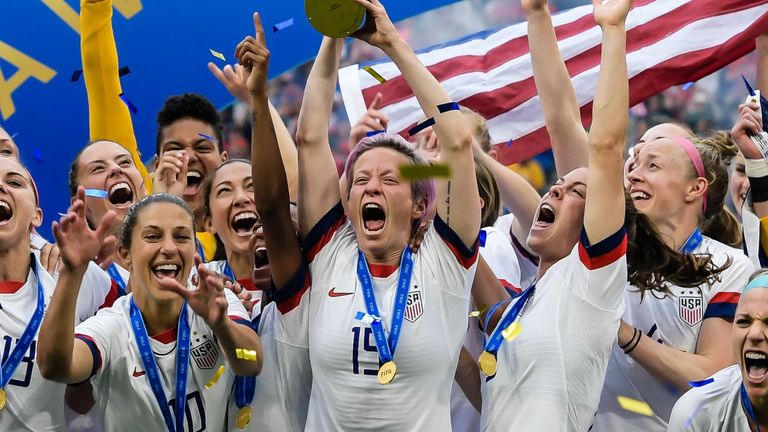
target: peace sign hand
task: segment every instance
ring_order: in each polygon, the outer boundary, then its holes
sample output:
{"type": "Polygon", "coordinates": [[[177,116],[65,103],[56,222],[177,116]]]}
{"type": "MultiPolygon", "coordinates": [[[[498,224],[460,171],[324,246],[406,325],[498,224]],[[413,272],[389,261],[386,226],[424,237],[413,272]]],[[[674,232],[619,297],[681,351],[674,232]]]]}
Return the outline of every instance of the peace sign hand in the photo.
{"type": "Polygon", "coordinates": [[[239,64],[245,69],[245,79],[247,88],[251,95],[260,94],[266,94],[267,88],[267,81],[270,52],[266,47],[265,34],[260,17],[259,13],[254,13],[253,18],[255,33],[255,37],[249,36],[239,43],[235,52],[235,56],[238,60],[239,64]]]}
{"type": "Polygon", "coordinates": [[[183,285],[173,278],[168,277],[160,279],[159,283],[162,288],[172,291],[184,298],[195,314],[201,317],[212,330],[215,330],[226,323],[228,303],[224,293],[224,284],[222,278],[217,274],[203,265],[202,260],[197,253],[194,258],[198,273],[198,278],[197,289],[191,290],[185,285],[183,285]]]}

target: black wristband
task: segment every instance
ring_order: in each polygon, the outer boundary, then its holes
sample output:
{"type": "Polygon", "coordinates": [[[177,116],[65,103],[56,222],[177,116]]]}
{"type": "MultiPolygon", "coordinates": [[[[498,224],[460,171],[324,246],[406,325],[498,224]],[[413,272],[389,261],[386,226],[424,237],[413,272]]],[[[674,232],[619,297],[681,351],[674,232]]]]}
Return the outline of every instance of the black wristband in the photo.
{"type": "Polygon", "coordinates": [[[638,332],[638,330],[637,328],[633,328],[633,334],[629,341],[626,344],[620,345],[620,347],[623,351],[627,347],[632,344],[636,337],[638,332]]]}
{"type": "Polygon", "coordinates": [[[636,348],[642,338],[642,330],[638,330],[638,336],[632,345],[632,346],[625,350],[624,349],[624,353],[628,355],[629,354],[636,348]]]}
{"type": "Polygon", "coordinates": [[[760,203],[768,201],[768,176],[761,177],[748,177],[750,184],[750,188],[749,192],[751,199],[753,203],[760,203]]]}

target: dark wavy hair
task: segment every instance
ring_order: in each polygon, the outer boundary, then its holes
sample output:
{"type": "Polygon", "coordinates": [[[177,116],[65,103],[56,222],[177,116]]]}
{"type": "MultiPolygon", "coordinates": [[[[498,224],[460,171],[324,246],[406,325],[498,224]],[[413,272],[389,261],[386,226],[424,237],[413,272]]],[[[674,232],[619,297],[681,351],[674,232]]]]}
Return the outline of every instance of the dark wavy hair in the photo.
{"type": "Polygon", "coordinates": [[[132,234],[140,214],[149,206],[156,203],[167,203],[174,204],[182,208],[190,217],[190,227],[194,233],[194,217],[192,209],[180,198],[175,195],[167,193],[159,193],[146,196],[131,206],[128,211],[123,221],[120,238],[120,245],[126,249],[130,249],[132,238],[132,234]]]}
{"type": "Polygon", "coordinates": [[[200,121],[209,124],[214,131],[217,142],[217,146],[219,153],[223,152],[223,139],[220,115],[211,102],[203,96],[192,93],[185,93],[185,94],[169,97],[165,102],[162,108],[157,115],[156,155],[160,154],[162,140],[164,129],[179,120],[188,118],[200,121]]]}

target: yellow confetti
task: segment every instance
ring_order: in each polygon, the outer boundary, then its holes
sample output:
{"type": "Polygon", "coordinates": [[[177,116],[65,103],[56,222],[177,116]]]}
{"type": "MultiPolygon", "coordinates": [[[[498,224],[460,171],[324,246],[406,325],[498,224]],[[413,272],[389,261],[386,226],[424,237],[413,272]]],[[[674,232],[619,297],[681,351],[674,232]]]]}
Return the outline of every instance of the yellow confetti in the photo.
{"type": "Polygon", "coordinates": [[[218,58],[223,61],[227,61],[226,60],[223,54],[212,49],[209,49],[211,53],[214,57],[218,58]]]}
{"type": "Polygon", "coordinates": [[[621,408],[627,411],[642,415],[648,416],[652,416],[653,412],[649,405],[645,402],[622,396],[618,396],[618,403],[620,404],[621,408]]]}
{"type": "Polygon", "coordinates": [[[369,66],[365,66],[363,69],[367,72],[375,79],[380,83],[382,84],[386,82],[387,82],[387,80],[372,68],[369,66]]]}
{"type": "Polygon", "coordinates": [[[399,166],[399,173],[402,178],[408,180],[413,180],[429,178],[451,178],[451,171],[449,166],[444,164],[426,165],[421,165],[407,164],[399,166]]]}
{"type": "Polygon", "coordinates": [[[469,315],[470,318],[473,318],[478,317],[484,313],[487,309],[487,306],[485,305],[481,305],[481,306],[479,309],[479,310],[472,311],[469,315]]]}
{"type": "Polygon", "coordinates": [[[236,351],[237,358],[240,359],[250,361],[257,361],[257,354],[255,350],[252,350],[237,348],[236,351]]]}
{"type": "Polygon", "coordinates": [[[210,381],[205,385],[205,390],[209,389],[215,385],[223,373],[225,369],[225,365],[221,365],[210,381]]]}
{"type": "Polygon", "coordinates": [[[522,330],[522,328],[519,323],[515,322],[502,331],[502,335],[507,341],[511,341],[515,339],[519,335],[522,330]]]}

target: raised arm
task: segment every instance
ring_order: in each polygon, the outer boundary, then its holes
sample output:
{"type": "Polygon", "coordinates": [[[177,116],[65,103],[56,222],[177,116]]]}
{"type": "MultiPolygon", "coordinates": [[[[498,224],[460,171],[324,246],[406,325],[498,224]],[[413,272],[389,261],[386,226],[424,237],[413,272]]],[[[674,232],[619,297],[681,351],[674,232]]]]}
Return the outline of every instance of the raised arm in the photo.
{"type": "Polygon", "coordinates": [[[110,256],[116,245],[116,238],[109,234],[116,223],[116,214],[111,211],[106,214],[95,231],[90,229],[86,220],[86,210],[84,202],[84,188],[80,187],[76,199],[60,223],[53,222],[53,232],[59,246],[63,263],[54,294],[50,302],[39,332],[37,360],[41,375],[47,379],[67,383],[78,383],[88,379],[93,369],[93,357],[89,348],[81,339],[75,339],[74,327],[77,298],[84,275],[90,262],[96,256],[101,257],[110,256]]]}
{"type": "Polygon", "coordinates": [[[250,104],[252,111],[252,134],[251,159],[253,176],[254,202],[262,222],[273,281],[278,289],[284,286],[297,271],[303,261],[298,241],[290,214],[290,205],[289,190],[283,159],[281,155],[273,121],[271,117],[272,109],[267,100],[267,79],[270,53],[265,44],[265,34],[258,14],[254,14],[255,37],[247,37],[238,47],[238,58],[245,68],[246,83],[251,100],[250,104]]]}
{"type": "Polygon", "coordinates": [[[577,98],[568,72],[558,47],[556,35],[546,0],[522,0],[522,5],[527,15],[529,48],[531,56],[534,80],[544,114],[547,131],[550,137],[558,176],[563,176],[574,169],[587,166],[588,159],[587,144],[587,134],[582,125],[577,98]]]}
{"type": "Polygon", "coordinates": [[[481,216],[472,149],[473,136],[470,128],[460,111],[456,109],[440,113],[438,106],[452,102],[448,94],[420,61],[412,49],[400,36],[388,16],[385,9],[379,0],[354,0],[368,10],[369,20],[361,31],[354,35],[360,39],[383,50],[395,63],[417,98],[427,118],[432,118],[436,121],[433,127],[441,146],[441,162],[450,168],[451,178],[437,180],[437,212],[441,219],[449,225],[467,247],[473,247],[479,234],[481,216]]]}
{"type": "Polygon", "coordinates": [[[130,112],[119,96],[123,93],[120,82],[117,50],[112,25],[112,0],[82,0],[80,16],[81,29],[81,49],[83,73],[88,98],[90,135],[91,140],[109,140],[118,143],[130,152],[149,192],[152,182],[148,181],[149,175],[139,155],[130,112]]]}
{"type": "Polygon", "coordinates": [[[306,236],[313,226],[341,199],[337,169],[329,143],[329,127],[343,40],[325,37],[320,47],[317,57],[309,75],[299,116],[296,139],[298,148],[299,178],[299,230],[302,237],[306,236]]]}
{"type": "Polygon", "coordinates": [[[595,20],[602,30],[603,34],[600,72],[597,89],[593,105],[593,122],[588,141],[589,166],[584,221],[584,226],[590,243],[594,244],[614,234],[624,223],[625,196],[623,182],[623,154],[625,146],[628,117],[628,81],[626,59],[626,39],[625,20],[631,5],[631,0],[613,0],[601,5],[601,0],[593,0],[595,20]]]}

